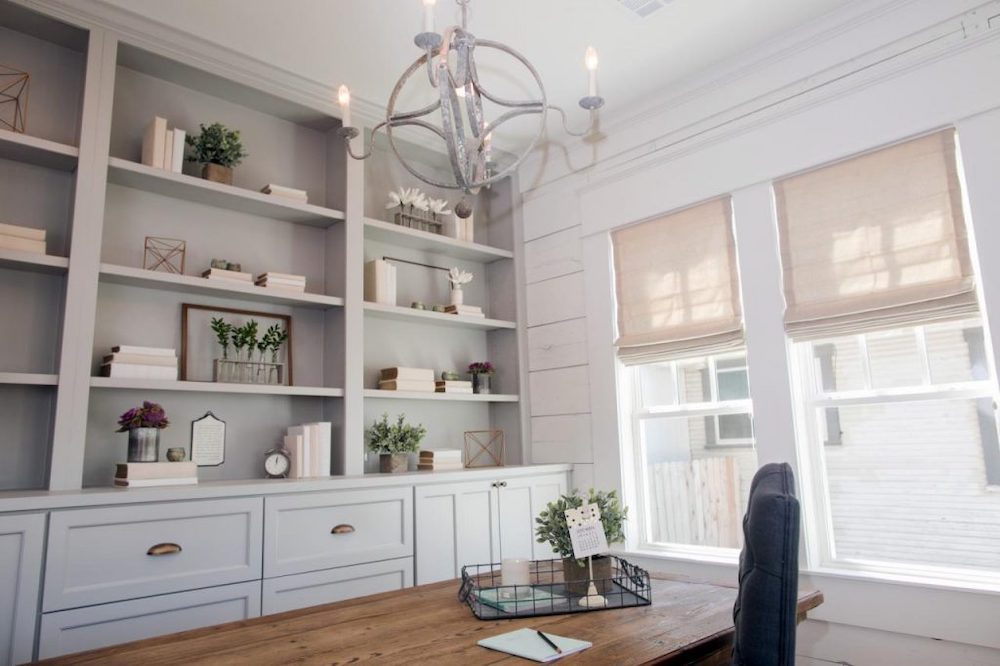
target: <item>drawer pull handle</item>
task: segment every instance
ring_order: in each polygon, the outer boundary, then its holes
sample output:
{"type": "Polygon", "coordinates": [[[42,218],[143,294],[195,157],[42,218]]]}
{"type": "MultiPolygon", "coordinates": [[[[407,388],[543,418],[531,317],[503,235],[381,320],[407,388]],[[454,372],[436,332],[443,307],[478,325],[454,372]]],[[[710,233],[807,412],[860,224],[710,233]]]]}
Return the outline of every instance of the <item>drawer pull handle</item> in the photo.
{"type": "Polygon", "coordinates": [[[338,524],[331,529],[331,534],[346,534],[355,532],[354,526],[349,524],[338,524]]]}
{"type": "Polygon", "coordinates": [[[180,545],[173,543],[160,543],[148,548],[147,555],[152,556],[159,556],[173,554],[182,552],[182,548],[180,545]]]}

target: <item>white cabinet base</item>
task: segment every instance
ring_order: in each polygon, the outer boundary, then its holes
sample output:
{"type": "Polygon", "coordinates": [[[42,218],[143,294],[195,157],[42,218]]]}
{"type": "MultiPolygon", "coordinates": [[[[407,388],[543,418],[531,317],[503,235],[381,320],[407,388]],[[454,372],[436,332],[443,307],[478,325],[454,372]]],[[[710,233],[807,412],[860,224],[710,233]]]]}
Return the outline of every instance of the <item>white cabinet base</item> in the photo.
{"type": "Polygon", "coordinates": [[[265,615],[401,589],[413,585],[413,557],[390,560],[263,580],[263,591],[262,608],[265,615]]]}
{"type": "Polygon", "coordinates": [[[0,665],[16,664],[31,661],[32,655],[37,614],[45,522],[45,514],[0,516],[0,665]]]}

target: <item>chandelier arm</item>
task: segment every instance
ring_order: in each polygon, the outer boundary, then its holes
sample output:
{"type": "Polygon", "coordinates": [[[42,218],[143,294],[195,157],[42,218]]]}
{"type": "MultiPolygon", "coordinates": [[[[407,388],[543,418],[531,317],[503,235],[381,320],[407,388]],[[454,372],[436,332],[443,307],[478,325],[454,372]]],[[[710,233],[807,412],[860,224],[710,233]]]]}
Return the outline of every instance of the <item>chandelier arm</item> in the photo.
{"type": "Polygon", "coordinates": [[[394,113],[387,121],[391,123],[395,123],[398,121],[421,117],[432,113],[440,108],[440,100],[438,100],[433,103],[421,109],[406,112],[394,113]]]}
{"type": "Polygon", "coordinates": [[[475,63],[470,54],[469,63],[469,76],[466,86],[467,112],[472,130],[474,136],[481,140],[485,137],[484,127],[484,118],[482,98],[476,84],[477,76],[475,63]]]}
{"type": "Polygon", "coordinates": [[[568,114],[564,109],[558,106],[549,104],[547,108],[559,113],[561,117],[561,121],[564,131],[571,136],[576,137],[583,137],[589,135],[595,129],[595,121],[592,114],[590,123],[586,129],[582,131],[575,131],[570,129],[568,125],[568,114]]]}
{"type": "Polygon", "coordinates": [[[379,130],[388,127],[389,123],[388,121],[382,121],[372,127],[371,134],[371,139],[367,148],[359,155],[354,153],[349,137],[345,142],[346,149],[348,153],[353,159],[360,160],[368,159],[373,153],[375,145],[375,136],[379,130]]]}
{"type": "MultiPolygon", "coordinates": [[[[441,115],[444,134],[449,138],[445,141],[450,162],[458,184],[462,189],[467,189],[470,176],[467,170],[467,160],[464,130],[458,99],[453,86],[450,72],[448,71],[449,85],[439,87],[442,114],[441,115]]],[[[445,64],[438,65],[443,69],[445,64]]]]}
{"type": "Polygon", "coordinates": [[[484,131],[484,136],[492,132],[498,127],[506,122],[522,115],[536,114],[541,114],[543,109],[539,108],[537,109],[513,109],[506,112],[485,126],[484,131]]]}

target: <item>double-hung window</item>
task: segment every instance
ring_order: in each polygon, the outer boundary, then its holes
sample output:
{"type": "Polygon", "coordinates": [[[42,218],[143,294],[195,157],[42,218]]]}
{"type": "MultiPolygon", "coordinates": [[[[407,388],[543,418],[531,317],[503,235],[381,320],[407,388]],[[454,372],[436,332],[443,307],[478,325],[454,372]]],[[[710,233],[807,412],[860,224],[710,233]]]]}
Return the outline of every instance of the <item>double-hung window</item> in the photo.
{"type": "Polygon", "coordinates": [[[630,486],[637,510],[639,547],[686,551],[736,549],[742,545],[741,521],[750,480],[756,469],[747,365],[743,345],[742,317],[729,198],[721,198],[612,233],[618,313],[618,355],[622,365],[622,410],[630,486]]]}

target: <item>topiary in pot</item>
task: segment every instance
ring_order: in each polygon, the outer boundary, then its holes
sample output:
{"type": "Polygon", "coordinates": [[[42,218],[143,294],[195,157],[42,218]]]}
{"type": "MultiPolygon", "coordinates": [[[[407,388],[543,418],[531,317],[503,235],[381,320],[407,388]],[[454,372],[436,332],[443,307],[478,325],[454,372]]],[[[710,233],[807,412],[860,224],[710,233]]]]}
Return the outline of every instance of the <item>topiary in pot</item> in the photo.
{"type": "MultiPolygon", "coordinates": [[[[587,504],[597,504],[600,510],[602,526],[609,544],[625,542],[624,525],[627,518],[628,508],[622,506],[614,490],[607,492],[590,489],[585,496],[576,490],[548,504],[536,519],[536,535],[538,543],[548,543],[554,552],[562,557],[564,578],[567,588],[571,594],[583,595],[587,593],[588,581],[588,567],[585,559],[578,560],[573,557],[573,549],[565,514],[565,510],[579,508],[587,504]]],[[[594,577],[599,593],[604,594],[612,591],[612,559],[605,556],[594,556],[593,561],[594,577]]]]}
{"type": "Polygon", "coordinates": [[[192,147],[194,154],[187,160],[203,164],[202,178],[231,185],[233,181],[233,167],[239,165],[248,154],[244,150],[239,130],[230,130],[220,123],[216,122],[208,126],[201,124],[199,134],[195,136],[188,135],[184,141],[192,147]]]}
{"type": "Polygon", "coordinates": [[[422,440],[426,433],[426,429],[421,425],[413,426],[405,423],[405,414],[400,414],[394,424],[389,422],[388,416],[385,412],[380,419],[375,421],[366,433],[368,451],[380,453],[380,471],[390,473],[408,471],[409,453],[418,452],[422,440]]]}

